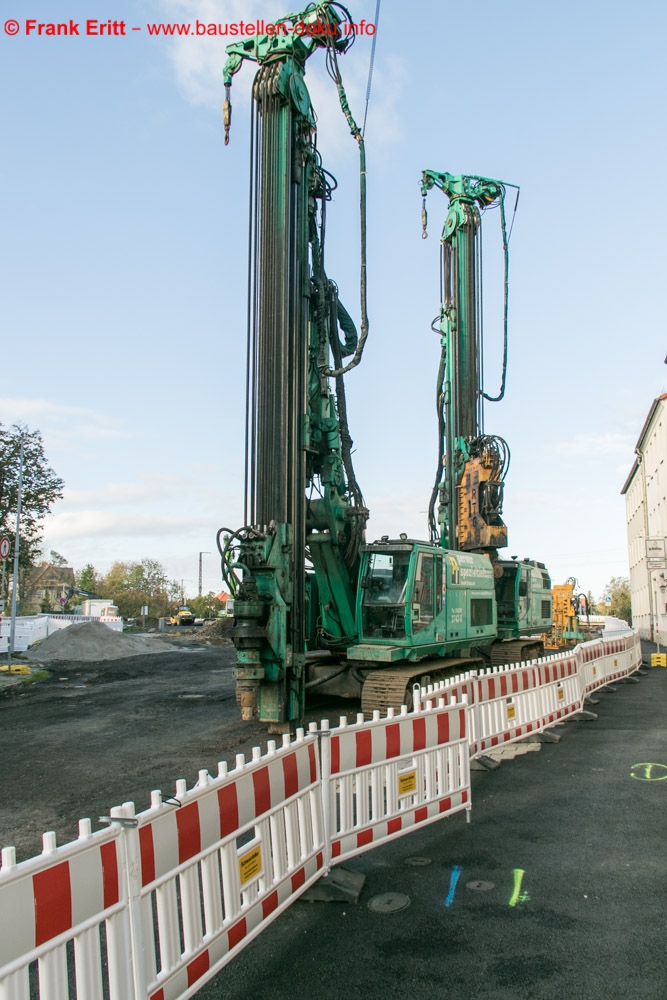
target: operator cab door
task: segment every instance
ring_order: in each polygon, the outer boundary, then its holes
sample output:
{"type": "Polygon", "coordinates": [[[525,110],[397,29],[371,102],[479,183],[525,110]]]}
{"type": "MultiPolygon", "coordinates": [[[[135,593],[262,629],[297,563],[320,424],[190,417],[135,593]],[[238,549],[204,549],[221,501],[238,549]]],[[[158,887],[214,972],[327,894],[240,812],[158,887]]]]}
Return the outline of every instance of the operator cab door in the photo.
{"type": "Polygon", "coordinates": [[[412,552],[408,551],[370,551],[367,574],[362,581],[362,634],[366,640],[390,640],[401,642],[406,640],[406,617],[408,602],[410,558],[412,552]]]}
{"type": "Polygon", "coordinates": [[[518,616],[520,627],[524,627],[527,620],[530,606],[529,570],[523,567],[520,572],[519,587],[518,598],[519,596],[519,611],[518,616]]]}
{"type": "MultiPolygon", "coordinates": [[[[411,624],[413,636],[432,626],[442,607],[442,556],[429,552],[418,552],[415,573],[415,578],[411,608],[411,624]]],[[[428,641],[433,641],[433,637],[429,634],[428,641]]]]}

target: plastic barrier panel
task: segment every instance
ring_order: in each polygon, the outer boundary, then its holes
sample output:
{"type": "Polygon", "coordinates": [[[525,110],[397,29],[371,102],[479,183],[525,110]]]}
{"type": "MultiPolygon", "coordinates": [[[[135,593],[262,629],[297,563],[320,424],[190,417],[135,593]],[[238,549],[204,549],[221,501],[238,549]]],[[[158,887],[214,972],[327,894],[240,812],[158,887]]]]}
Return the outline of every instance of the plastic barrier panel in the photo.
{"type": "Polygon", "coordinates": [[[459,675],[429,685],[420,689],[416,684],[413,693],[414,710],[418,711],[429,701],[437,701],[441,698],[445,698],[445,704],[450,704],[453,699],[458,702],[468,700],[469,705],[474,701],[474,683],[478,673],[475,669],[459,675]]]}
{"type": "Polygon", "coordinates": [[[539,673],[539,691],[542,717],[538,728],[543,729],[557,721],[582,710],[583,706],[583,694],[576,652],[564,654],[540,662],[537,668],[539,673]]]}
{"type": "Polygon", "coordinates": [[[580,665],[582,682],[585,693],[591,693],[616,679],[628,676],[641,667],[641,646],[638,633],[629,631],[621,634],[615,634],[578,646],[576,652],[580,665]]]}
{"type": "MultiPolygon", "coordinates": [[[[183,782],[177,783],[176,798],[163,801],[155,792],[152,809],[138,816],[137,830],[127,830],[129,871],[135,875],[132,893],[136,925],[142,928],[135,946],[135,962],[144,961],[139,974],[150,1000],[174,1000],[191,996],[314,881],[323,873],[325,861],[317,736],[298,732],[296,742],[277,750],[272,742],[263,758],[257,747],[249,764],[239,754],[236,769],[228,774],[224,762],[216,779],[201,771],[197,787],[188,793],[183,782]]],[[[128,819],[133,811],[130,803],[125,808],[128,819]]]]}
{"type": "Polygon", "coordinates": [[[329,838],[331,863],[335,864],[380,844],[405,834],[414,828],[470,807],[470,781],[466,703],[455,703],[447,707],[443,698],[439,706],[408,715],[406,710],[398,717],[391,711],[386,719],[364,722],[361,715],[356,725],[348,726],[343,718],[338,728],[329,731],[327,721],[322,723],[322,753],[324,817],[329,838]]]}
{"type": "Polygon", "coordinates": [[[490,668],[475,681],[471,728],[470,753],[474,757],[491,748],[520,739],[539,730],[542,720],[538,668],[533,663],[519,666],[490,668]]]}
{"type": "Polygon", "coordinates": [[[602,660],[603,648],[601,640],[594,640],[577,646],[577,656],[579,661],[583,688],[586,693],[591,693],[606,684],[606,676],[602,660]]]}
{"type": "Polygon", "coordinates": [[[0,876],[0,911],[4,916],[0,938],[0,1000],[29,1000],[33,997],[63,1000],[76,996],[78,1000],[134,1000],[128,904],[122,844],[118,828],[90,834],[90,820],[81,820],[78,840],[58,848],[53,833],[45,833],[43,855],[16,865],[14,848],[3,849],[0,876]]]}

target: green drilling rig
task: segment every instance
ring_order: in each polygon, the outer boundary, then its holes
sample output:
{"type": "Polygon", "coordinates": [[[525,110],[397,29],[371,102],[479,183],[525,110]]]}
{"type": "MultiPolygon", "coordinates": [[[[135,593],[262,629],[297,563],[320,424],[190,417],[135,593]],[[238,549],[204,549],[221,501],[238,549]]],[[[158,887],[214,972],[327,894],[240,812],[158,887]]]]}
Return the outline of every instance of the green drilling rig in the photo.
{"type": "Polygon", "coordinates": [[[426,195],[435,187],[446,195],[449,205],[441,236],[441,308],[434,326],[441,335],[442,350],[436,390],[436,403],[439,443],[438,469],[429,505],[430,540],[449,549],[487,554],[493,566],[496,592],[498,639],[489,652],[492,665],[539,657],[544,649],[539,637],[531,643],[521,636],[541,636],[550,631],[552,620],[551,580],[544,564],[534,560],[499,559],[498,550],[507,546],[508,532],[502,519],[504,484],[511,456],[507,443],[499,436],[484,433],[484,403],[503,400],[506,386],[508,330],[508,239],[505,206],[507,184],[491,178],[426,171],[422,172],[422,235],[427,236],[426,195]],[[483,212],[492,207],[499,210],[504,262],[503,352],[501,386],[496,396],[484,392],[482,375],[483,341],[480,236],[483,212]]]}

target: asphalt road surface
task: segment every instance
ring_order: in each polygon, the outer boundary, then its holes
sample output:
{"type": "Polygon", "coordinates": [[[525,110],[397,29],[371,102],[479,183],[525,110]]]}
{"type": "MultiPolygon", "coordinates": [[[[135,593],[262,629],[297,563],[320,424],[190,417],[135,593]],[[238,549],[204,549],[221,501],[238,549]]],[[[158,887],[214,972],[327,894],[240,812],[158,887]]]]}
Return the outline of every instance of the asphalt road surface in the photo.
{"type": "Polygon", "coordinates": [[[664,914],[666,880],[667,774],[667,670],[654,669],[637,684],[618,684],[616,693],[599,694],[598,722],[568,722],[557,729],[562,741],[504,762],[495,772],[473,772],[472,823],[459,814],[360,856],[344,866],[366,874],[366,884],[358,904],[297,901],[197,995],[200,1000],[294,1000],[295,995],[321,1000],[411,998],[446,1000],[653,1000],[667,996],[667,965],[664,914]],[[410,900],[404,909],[386,910],[402,896],[410,900]],[[370,907],[387,893],[391,895],[376,912],[370,907]]]}

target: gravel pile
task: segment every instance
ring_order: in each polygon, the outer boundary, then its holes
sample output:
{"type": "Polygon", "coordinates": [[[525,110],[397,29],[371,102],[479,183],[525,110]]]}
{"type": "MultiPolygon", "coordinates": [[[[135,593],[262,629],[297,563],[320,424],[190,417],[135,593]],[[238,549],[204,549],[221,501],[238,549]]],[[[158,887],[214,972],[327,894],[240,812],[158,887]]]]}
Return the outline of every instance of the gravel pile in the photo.
{"type": "Polygon", "coordinates": [[[229,634],[233,624],[233,618],[219,618],[206,621],[198,633],[198,637],[204,641],[213,645],[228,645],[232,643],[229,634]]]}
{"type": "Polygon", "coordinates": [[[163,640],[134,635],[127,635],[114,631],[101,622],[82,622],[62,628],[24,654],[26,660],[45,664],[62,661],[95,662],[154,653],[174,652],[174,647],[163,640]]]}

